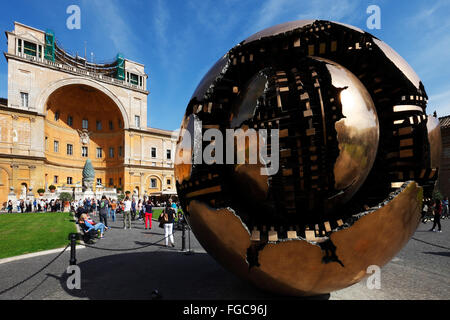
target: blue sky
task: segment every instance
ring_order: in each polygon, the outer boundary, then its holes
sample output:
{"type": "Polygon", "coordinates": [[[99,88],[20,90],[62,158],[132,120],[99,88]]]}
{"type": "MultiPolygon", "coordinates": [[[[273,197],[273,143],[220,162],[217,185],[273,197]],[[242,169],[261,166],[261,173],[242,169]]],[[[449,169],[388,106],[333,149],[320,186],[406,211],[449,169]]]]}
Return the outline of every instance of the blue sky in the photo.
{"type": "MultiPolygon", "coordinates": [[[[203,76],[216,61],[233,46],[259,30],[281,23],[294,20],[319,18],[351,24],[370,32],[387,43],[408,61],[422,80],[430,98],[427,113],[437,110],[439,117],[450,113],[450,1],[397,0],[369,1],[343,0],[175,0],[52,0],[17,0],[3,2],[0,14],[0,30],[12,30],[14,20],[43,30],[52,29],[65,49],[84,56],[84,45],[86,40],[89,55],[94,52],[96,61],[112,61],[119,52],[124,54],[126,58],[143,63],[149,76],[149,126],[172,130],[179,127],[186,106],[195,88],[203,76]],[[81,7],[81,30],[68,30],[66,26],[66,8],[73,3],[81,7]],[[380,30],[368,30],[366,24],[368,16],[365,9],[372,4],[380,5],[382,24],[380,30]]],[[[0,61],[0,97],[7,97],[7,63],[3,57],[0,61]]],[[[6,39],[3,38],[1,50],[6,52],[6,39]]]]}

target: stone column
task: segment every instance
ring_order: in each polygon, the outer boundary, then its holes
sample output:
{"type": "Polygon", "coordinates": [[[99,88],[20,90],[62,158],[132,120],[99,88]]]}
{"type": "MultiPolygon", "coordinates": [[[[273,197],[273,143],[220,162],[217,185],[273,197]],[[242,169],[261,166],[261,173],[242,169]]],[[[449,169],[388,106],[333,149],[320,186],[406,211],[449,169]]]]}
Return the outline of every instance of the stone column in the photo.
{"type": "Polygon", "coordinates": [[[12,170],[12,177],[10,187],[13,187],[16,192],[15,193],[17,197],[17,189],[19,189],[19,197],[20,195],[20,188],[17,188],[17,179],[19,167],[20,166],[16,164],[12,164],[11,166],[12,170]]]}
{"type": "Polygon", "coordinates": [[[140,175],[140,191],[139,189],[140,193],[139,195],[141,198],[141,196],[143,197],[145,193],[144,190],[145,190],[144,177],[145,174],[141,172],[140,175]]]}
{"type": "Polygon", "coordinates": [[[164,167],[166,163],[167,159],[166,158],[166,145],[164,137],[162,140],[162,149],[163,147],[162,154],[162,167],[164,167]]]}
{"type": "Polygon", "coordinates": [[[144,157],[145,153],[144,146],[144,137],[143,135],[139,136],[141,137],[141,156],[140,154],[141,165],[145,164],[144,163],[144,157]]]}

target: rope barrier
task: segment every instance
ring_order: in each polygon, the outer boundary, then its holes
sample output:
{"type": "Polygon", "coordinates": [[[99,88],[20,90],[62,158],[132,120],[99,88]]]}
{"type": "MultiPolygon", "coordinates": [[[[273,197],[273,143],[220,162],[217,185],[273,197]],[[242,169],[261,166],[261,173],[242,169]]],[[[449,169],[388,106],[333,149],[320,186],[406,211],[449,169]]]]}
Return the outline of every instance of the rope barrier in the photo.
{"type": "Polygon", "coordinates": [[[44,270],[59,258],[67,249],[70,245],[70,243],[64,248],[65,249],[61,252],[53,259],[43,267],[33,274],[27,278],[16,284],[8,288],[1,291],[0,290],[0,295],[2,295],[7,292],[21,285],[31,279],[38,274],[44,270]]]}
{"type": "Polygon", "coordinates": [[[450,248],[448,247],[442,246],[428,242],[412,237],[412,239],[426,244],[437,247],[442,248],[448,250],[450,250],[450,248]]]}

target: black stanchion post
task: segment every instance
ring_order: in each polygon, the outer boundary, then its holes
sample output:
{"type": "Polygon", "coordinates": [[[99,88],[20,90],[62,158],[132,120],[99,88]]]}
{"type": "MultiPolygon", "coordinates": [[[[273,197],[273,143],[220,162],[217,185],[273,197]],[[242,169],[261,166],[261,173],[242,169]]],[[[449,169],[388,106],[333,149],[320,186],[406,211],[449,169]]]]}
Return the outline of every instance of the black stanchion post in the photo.
{"type": "Polygon", "coordinates": [[[188,240],[189,248],[185,253],[186,255],[190,255],[194,253],[195,252],[191,251],[191,238],[190,240],[191,230],[189,226],[188,229],[188,240]]]}
{"type": "Polygon", "coordinates": [[[185,224],[186,223],[182,222],[182,250],[183,252],[186,251],[186,239],[185,228],[186,230],[185,224]]]}
{"type": "Polygon", "coordinates": [[[70,236],[71,245],[70,260],[70,265],[76,265],[76,246],[77,234],[75,233],[71,233],[70,236]]]}

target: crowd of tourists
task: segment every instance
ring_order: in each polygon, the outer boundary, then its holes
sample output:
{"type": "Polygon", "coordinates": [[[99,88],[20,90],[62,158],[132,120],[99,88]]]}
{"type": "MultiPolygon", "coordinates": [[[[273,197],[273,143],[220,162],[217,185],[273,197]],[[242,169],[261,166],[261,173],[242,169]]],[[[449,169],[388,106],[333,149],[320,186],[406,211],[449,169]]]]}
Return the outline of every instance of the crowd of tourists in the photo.
{"type": "Polygon", "coordinates": [[[9,213],[21,213],[42,212],[60,212],[63,208],[62,201],[57,199],[53,200],[36,199],[32,200],[26,200],[20,199],[22,200],[14,200],[16,201],[9,200],[6,204],[6,208],[2,208],[9,213]]]}
{"type": "Polygon", "coordinates": [[[100,239],[104,237],[104,232],[109,229],[108,222],[112,220],[114,223],[117,219],[117,214],[123,214],[123,230],[132,230],[132,225],[131,221],[137,220],[141,221],[145,226],[145,230],[152,230],[152,225],[153,211],[155,207],[155,202],[158,207],[162,206],[163,210],[158,220],[160,222],[159,226],[165,230],[165,238],[166,246],[175,246],[173,234],[173,227],[176,220],[181,223],[184,221],[182,214],[177,214],[178,206],[172,199],[162,203],[153,201],[152,199],[136,199],[127,197],[120,201],[109,199],[103,196],[101,200],[89,199],[71,202],[72,209],[76,214],[80,226],[86,234],[92,233],[98,236],[100,239]],[[94,221],[90,215],[99,217],[99,222],[94,221]]]}

